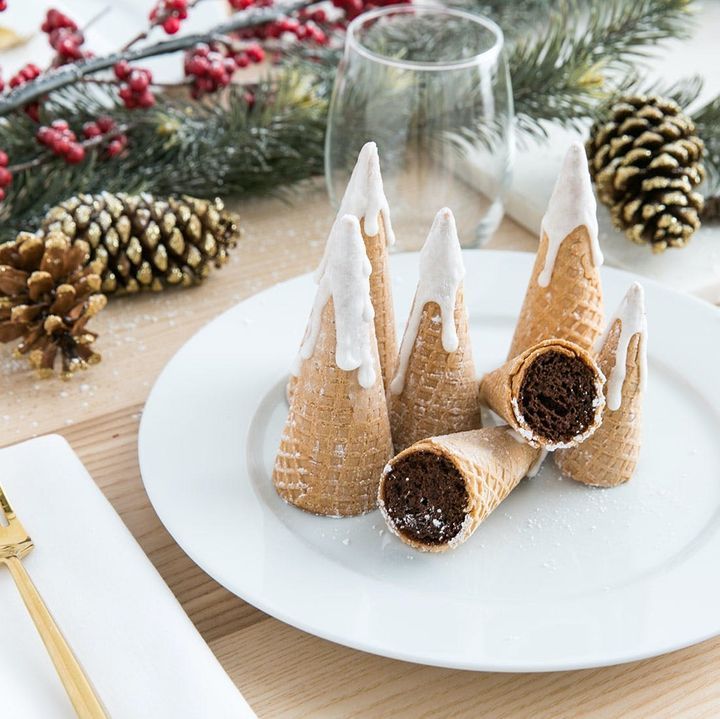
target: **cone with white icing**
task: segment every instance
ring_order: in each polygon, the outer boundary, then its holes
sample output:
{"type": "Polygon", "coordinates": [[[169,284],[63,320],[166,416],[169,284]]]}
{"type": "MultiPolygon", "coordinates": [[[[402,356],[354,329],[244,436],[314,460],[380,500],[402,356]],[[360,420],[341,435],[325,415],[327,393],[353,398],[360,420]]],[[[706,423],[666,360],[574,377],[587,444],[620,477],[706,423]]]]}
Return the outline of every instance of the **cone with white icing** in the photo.
{"type": "Polygon", "coordinates": [[[591,438],[577,447],[555,453],[556,464],[563,474],[585,484],[602,487],[612,487],[628,481],[635,472],[641,445],[642,404],[647,371],[646,349],[647,333],[642,286],[635,282],[627,293],[616,314],[610,322],[605,336],[601,338],[598,361],[607,378],[606,389],[606,407],[602,424],[591,438]]]}
{"type": "Polygon", "coordinates": [[[407,544],[422,551],[440,552],[457,547],[469,538],[479,525],[507,496],[528,472],[537,459],[540,451],[517,439],[513,431],[506,426],[486,428],[421,440],[394,457],[384,470],[380,486],[378,503],[390,530],[407,544]]]}
{"type": "Polygon", "coordinates": [[[479,391],[480,401],[496,413],[533,446],[552,451],[559,448],[572,447],[584,441],[596,431],[601,422],[605,401],[603,391],[605,377],[592,356],[580,346],[566,340],[552,339],[540,342],[482,378],[479,391]]]}
{"type": "Polygon", "coordinates": [[[390,385],[389,399],[391,427],[395,451],[400,451],[417,441],[428,437],[479,428],[481,424],[476,377],[469,334],[467,311],[464,301],[463,280],[465,273],[454,217],[448,208],[438,211],[420,257],[420,276],[401,346],[395,375],[390,385]]]}
{"type": "Polygon", "coordinates": [[[273,472],[273,482],[277,492],[285,500],[307,511],[328,516],[349,516],[367,512],[376,506],[379,477],[392,452],[392,446],[386,400],[379,363],[369,288],[370,264],[366,254],[357,217],[347,215],[334,225],[321,267],[316,298],[294,372],[297,379],[273,472]]]}
{"type": "MultiPolygon", "coordinates": [[[[397,344],[392,291],[388,260],[388,246],[394,244],[395,238],[391,223],[389,206],[384,192],[377,147],[374,142],[368,142],[362,148],[348,184],[335,220],[336,225],[344,215],[354,215],[360,222],[361,233],[372,270],[370,277],[370,294],[375,314],[374,324],[384,385],[387,390],[394,370],[397,353],[397,344]]],[[[287,387],[287,398],[289,403],[296,384],[296,378],[291,374],[287,387]]]]}
{"type": "Polygon", "coordinates": [[[590,351],[602,331],[603,320],[602,297],[599,268],[603,260],[599,246],[596,207],[584,149],[581,143],[573,143],[566,156],[542,222],[540,242],[534,266],[508,355],[508,360],[541,341],[550,338],[567,339],[590,351]]]}

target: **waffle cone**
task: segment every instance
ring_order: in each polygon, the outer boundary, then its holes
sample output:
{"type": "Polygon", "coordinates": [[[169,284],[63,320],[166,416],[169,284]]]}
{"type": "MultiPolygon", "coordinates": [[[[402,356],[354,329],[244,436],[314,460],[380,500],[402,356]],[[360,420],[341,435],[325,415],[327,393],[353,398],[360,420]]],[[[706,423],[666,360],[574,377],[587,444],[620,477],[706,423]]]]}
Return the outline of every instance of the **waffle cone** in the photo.
{"type": "Polygon", "coordinates": [[[561,447],[574,446],[587,439],[600,425],[605,402],[602,391],[606,377],[588,352],[570,341],[559,339],[546,339],[506,362],[503,366],[485,375],[480,382],[479,395],[480,401],[496,413],[533,446],[551,450],[561,447]],[[539,436],[527,423],[520,412],[519,403],[520,391],[526,374],[535,360],[546,352],[556,352],[580,358],[594,373],[597,399],[594,420],[585,432],[569,441],[560,441],[556,438],[539,436]]]}
{"type": "Polygon", "coordinates": [[[481,423],[477,384],[462,286],[458,291],[455,306],[454,319],[459,341],[458,350],[449,353],[444,350],[442,343],[442,324],[436,320],[441,311],[437,303],[429,302],[424,306],[417,335],[409,361],[402,393],[389,395],[390,419],[395,452],[399,452],[419,440],[430,437],[479,428],[481,423]]]}
{"type": "MultiPolygon", "coordinates": [[[[640,347],[640,334],[635,334],[630,340],[628,348],[625,378],[622,389],[622,400],[619,409],[615,411],[606,408],[602,424],[591,438],[579,446],[555,453],[555,462],[563,474],[579,482],[600,487],[611,487],[627,482],[632,476],[636,468],[641,445],[642,402],[641,364],[639,359],[640,347]]],[[[616,320],[600,352],[598,361],[602,369],[608,377],[613,369],[621,329],[620,320],[616,320]]]]}
{"type": "Polygon", "coordinates": [[[378,222],[379,232],[376,236],[368,236],[365,231],[365,222],[363,218],[360,223],[362,235],[368,258],[371,264],[372,270],[370,277],[370,295],[375,313],[374,322],[380,363],[384,385],[387,390],[393,374],[397,355],[397,342],[392,291],[389,269],[386,232],[382,215],[380,213],[378,222]]]}
{"type": "Polygon", "coordinates": [[[358,384],[357,371],[343,371],[335,363],[336,339],[333,302],[330,298],[322,313],[320,333],[312,356],[302,362],[293,393],[273,472],[273,483],[279,495],[288,502],[312,513],[330,516],[349,516],[375,509],[379,478],[388,459],[393,454],[385,395],[376,355],[377,379],[372,387],[365,389],[358,384]]]}
{"type": "Polygon", "coordinates": [[[485,428],[448,435],[424,439],[407,448],[391,460],[381,479],[378,503],[390,530],[407,544],[422,551],[441,552],[460,545],[469,538],[483,520],[498,506],[526,475],[530,468],[537,459],[540,451],[515,438],[507,426],[485,428]],[[427,544],[419,542],[399,531],[388,514],[383,499],[385,478],[394,463],[411,454],[420,452],[429,452],[442,456],[451,462],[463,478],[469,500],[463,525],[459,533],[445,544],[427,544]]]}
{"type": "Polygon", "coordinates": [[[567,339],[586,350],[590,351],[601,334],[603,325],[602,293],[599,272],[593,261],[590,236],[585,226],[579,226],[568,235],[559,248],[549,286],[541,287],[537,282],[544,267],[549,243],[547,235],[543,233],[521,311],[516,326],[508,357],[513,358],[540,341],[550,338],[567,339]]]}

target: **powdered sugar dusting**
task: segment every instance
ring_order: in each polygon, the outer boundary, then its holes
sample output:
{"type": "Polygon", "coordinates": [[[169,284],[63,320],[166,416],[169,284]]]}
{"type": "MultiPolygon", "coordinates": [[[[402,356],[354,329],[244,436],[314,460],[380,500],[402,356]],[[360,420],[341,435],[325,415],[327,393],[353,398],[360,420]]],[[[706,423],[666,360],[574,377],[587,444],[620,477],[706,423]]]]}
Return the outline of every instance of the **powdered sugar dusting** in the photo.
{"type": "Polygon", "coordinates": [[[345,215],[333,226],[319,271],[318,288],[307,331],[300,348],[298,359],[292,369],[293,374],[299,375],[301,361],[310,358],[314,351],[320,331],[322,313],[329,299],[333,299],[336,334],[336,363],[338,368],[347,371],[358,369],[358,383],[365,388],[371,388],[376,380],[374,354],[372,350],[372,330],[374,313],[370,297],[369,278],[372,269],[364,247],[358,219],[351,215],[345,215]]]}
{"type": "Polygon", "coordinates": [[[359,220],[363,218],[365,231],[370,237],[379,234],[379,218],[382,214],[387,244],[392,245],[395,239],[391,224],[390,217],[389,205],[384,193],[377,146],[374,142],[368,142],[362,148],[348,184],[340,206],[338,217],[348,214],[356,216],[359,220]]]}
{"type": "Polygon", "coordinates": [[[602,347],[606,340],[610,331],[618,320],[620,324],[620,332],[614,365],[610,373],[606,386],[606,398],[607,408],[612,411],[616,411],[620,408],[622,400],[622,391],[627,369],[627,358],[630,341],[636,334],[640,335],[638,350],[638,359],[640,366],[640,380],[643,391],[647,380],[647,324],[644,300],[644,291],[642,285],[636,282],[631,285],[616,312],[608,324],[604,335],[600,338],[596,347],[596,353],[602,347]]]}
{"type": "Polygon", "coordinates": [[[592,187],[585,150],[580,142],[573,142],[568,150],[541,225],[541,232],[548,236],[548,246],[543,269],[538,277],[538,284],[542,287],[548,287],[552,276],[556,259],[561,245],[574,229],[583,225],[587,228],[591,242],[592,259],[596,267],[602,265],[603,257],[599,244],[598,236],[597,207],[592,187]]]}
{"type": "Polygon", "coordinates": [[[419,255],[419,279],[412,308],[400,349],[397,372],[390,385],[391,394],[400,394],[403,390],[410,357],[418,335],[423,309],[428,302],[436,302],[440,309],[441,333],[443,349],[450,354],[458,349],[459,342],[455,320],[457,293],[465,275],[465,270],[454,217],[449,208],[443,208],[437,213],[426,241],[419,255]]]}

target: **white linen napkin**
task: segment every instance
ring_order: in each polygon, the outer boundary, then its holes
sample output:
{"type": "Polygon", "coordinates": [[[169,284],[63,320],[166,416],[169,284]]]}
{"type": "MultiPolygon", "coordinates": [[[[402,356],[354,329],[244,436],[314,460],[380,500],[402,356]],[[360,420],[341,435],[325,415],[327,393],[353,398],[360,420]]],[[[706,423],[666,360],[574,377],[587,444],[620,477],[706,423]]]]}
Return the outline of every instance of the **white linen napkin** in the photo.
{"type": "MultiPolygon", "coordinates": [[[[255,716],[167,586],[65,440],[58,436],[47,436],[0,450],[0,482],[24,527],[35,541],[35,548],[23,561],[30,575],[113,719],[225,719],[255,716]]],[[[0,568],[0,716],[28,719],[71,719],[76,716],[6,567],[0,568]]]]}

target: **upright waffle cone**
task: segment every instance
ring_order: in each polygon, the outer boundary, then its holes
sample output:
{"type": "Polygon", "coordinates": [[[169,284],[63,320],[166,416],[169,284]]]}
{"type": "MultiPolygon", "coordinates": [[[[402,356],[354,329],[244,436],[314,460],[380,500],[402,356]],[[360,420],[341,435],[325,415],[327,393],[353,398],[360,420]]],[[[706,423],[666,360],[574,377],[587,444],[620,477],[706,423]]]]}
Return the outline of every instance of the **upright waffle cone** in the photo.
{"type": "Polygon", "coordinates": [[[546,287],[540,287],[538,278],[544,267],[549,243],[547,234],[543,233],[523,305],[518,319],[508,357],[512,358],[544,339],[553,338],[567,339],[586,350],[591,349],[601,333],[603,324],[602,293],[598,268],[593,264],[589,234],[585,226],[574,229],[560,246],[550,284],[546,287]]]}
{"type": "Polygon", "coordinates": [[[407,448],[391,460],[383,473],[380,485],[378,503],[390,530],[407,544],[422,551],[441,552],[458,546],[468,539],[481,523],[507,496],[527,473],[538,457],[540,451],[516,439],[508,427],[490,427],[448,435],[424,439],[407,448]],[[463,478],[468,500],[464,509],[465,517],[460,530],[456,535],[441,543],[425,543],[418,541],[403,531],[391,517],[385,502],[386,481],[394,466],[406,457],[419,453],[435,454],[448,459],[463,478]]]}
{"type": "Polygon", "coordinates": [[[458,349],[448,353],[443,347],[439,305],[433,301],[424,305],[419,328],[409,361],[402,392],[389,395],[390,419],[395,452],[399,452],[419,440],[434,436],[478,428],[481,424],[479,400],[463,290],[461,286],[457,293],[454,316],[459,342],[458,349]]]}
{"type": "Polygon", "coordinates": [[[591,349],[601,333],[603,324],[602,295],[599,272],[602,256],[598,242],[598,232],[595,200],[585,152],[581,143],[575,142],[568,150],[543,219],[539,246],[534,266],[508,355],[509,360],[542,340],[553,338],[567,339],[587,350],[591,349]]]}
{"type": "Polygon", "coordinates": [[[365,228],[365,219],[361,219],[361,231],[368,258],[371,264],[372,270],[370,277],[370,295],[375,312],[374,323],[380,363],[385,389],[387,390],[393,374],[397,352],[397,341],[391,283],[389,270],[386,231],[383,216],[379,214],[378,224],[379,233],[373,236],[367,235],[365,228]]]}
{"type": "MultiPolygon", "coordinates": [[[[641,335],[637,333],[631,337],[628,347],[625,378],[622,386],[621,405],[616,411],[606,408],[602,424],[591,438],[577,447],[556,452],[554,456],[556,464],[563,474],[579,482],[600,487],[612,487],[627,482],[632,476],[636,468],[641,446],[642,405],[643,393],[641,375],[641,335]]],[[[603,372],[609,377],[614,367],[621,330],[621,320],[617,319],[614,323],[600,352],[598,360],[603,372]]]]}
{"type": "Polygon", "coordinates": [[[602,391],[605,377],[589,353],[575,344],[566,340],[556,339],[550,339],[540,342],[507,362],[499,368],[485,375],[480,382],[479,395],[480,401],[496,413],[533,446],[551,450],[561,447],[574,446],[584,441],[597,429],[600,424],[605,403],[602,391]],[[595,404],[593,421],[584,432],[568,441],[558,441],[554,438],[541,436],[530,427],[521,413],[519,403],[523,381],[532,365],[540,356],[549,352],[555,352],[580,359],[591,371],[594,376],[595,404]]]}
{"type": "Polygon", "coordinates": [[[274,487],[283,499],[307,511],[328,516],[351,516],[369,511],[375,508],[379,478],[388,459],[393,455],[386,401],[376,352],[377,377],[374,385],[367,389],[360,386],[356,372],[338,369],[335,361],[336,335],[332,297],[322,311],[321,328],[312,356],[302,362],[282,436],[273,474],[274,487]]]}

